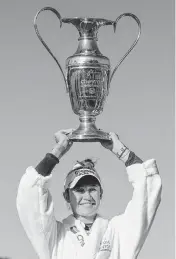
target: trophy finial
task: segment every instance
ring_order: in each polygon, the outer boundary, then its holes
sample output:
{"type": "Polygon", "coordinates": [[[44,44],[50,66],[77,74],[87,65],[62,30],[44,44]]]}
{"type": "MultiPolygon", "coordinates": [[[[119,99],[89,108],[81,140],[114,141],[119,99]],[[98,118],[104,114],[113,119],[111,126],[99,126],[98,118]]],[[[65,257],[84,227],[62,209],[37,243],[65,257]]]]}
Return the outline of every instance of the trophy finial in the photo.
{"type": "Polygon", "coordinates": [[[97,41],[97,37],[98,29],[102,26],[109,25],[113,25],[114,23],[114,22],[109,20],[97,18],[80,18],[74,17],[76,18],[64,18],[63,17],[62,22],[67,23],[71,23],[78,29],[80,37],[79,40],[82,39],[96,39],[97,41]]]}

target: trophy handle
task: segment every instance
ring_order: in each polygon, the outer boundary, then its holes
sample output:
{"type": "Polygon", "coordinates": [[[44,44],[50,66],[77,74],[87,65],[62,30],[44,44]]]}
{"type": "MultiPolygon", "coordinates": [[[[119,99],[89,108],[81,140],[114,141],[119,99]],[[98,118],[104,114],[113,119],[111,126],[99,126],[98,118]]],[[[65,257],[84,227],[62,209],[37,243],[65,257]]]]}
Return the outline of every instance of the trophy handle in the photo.
{"type": "Polygon", "coordinates": [[[121,14],[116,20],[113,25],[114,27],[114,33],[116,30],[116,26],[118,21],[123,17],[128,16],[132,18],[137,22],[138,26],[138,33],[137,37],[129,49],[125,54],[120,60],[114,69],[112,73],[110,79],[110,83],[111,81],[113,76],[116,71],[121,64],[128,55],[130,53],[137,43],[140,37],[141,33],[141,24],[139,19],[138,18],[138,17],[131,13],[123,13],[125,14],[121,14]]]}
{"type": "Polygon", "coordinates": [[[46,43],[41,36],[38,29],[37,22],[38,15],[43,11],[44,11],[48,10],[53,12],[54,13],[55,13],[58,18],[60,22],[60,29],[62,26],[62,19],[60,13],[55,9],[51,7],[45,7],[43,8],[37,12],[37,13],[34,19],[34,25],[35,31],[39,39],[44,46],[47,50],[49,53],[53,58],[59,67],[64,79],[66,85],[66,89],[67,93],[68,91],[67,81],[61,66],[59,62],[55,56],[51,51],[49,47],[48,47],[46,43]]]}

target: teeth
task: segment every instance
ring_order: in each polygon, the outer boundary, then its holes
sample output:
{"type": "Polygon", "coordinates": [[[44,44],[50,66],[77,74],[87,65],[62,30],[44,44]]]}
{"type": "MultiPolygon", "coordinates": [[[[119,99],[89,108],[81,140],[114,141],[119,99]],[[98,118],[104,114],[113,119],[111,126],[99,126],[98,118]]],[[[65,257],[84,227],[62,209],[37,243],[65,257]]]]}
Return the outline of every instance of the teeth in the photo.
{"type": "Polygon", "coordinates": [[[93,205],[93,203],[82,203],[81,205],[90,204],[88,205],[93,205]]]}

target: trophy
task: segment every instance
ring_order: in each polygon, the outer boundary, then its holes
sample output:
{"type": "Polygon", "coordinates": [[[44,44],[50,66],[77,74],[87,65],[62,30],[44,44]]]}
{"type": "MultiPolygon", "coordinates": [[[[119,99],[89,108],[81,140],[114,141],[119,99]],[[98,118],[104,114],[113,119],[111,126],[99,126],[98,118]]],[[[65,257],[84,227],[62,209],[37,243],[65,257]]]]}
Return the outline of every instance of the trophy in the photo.
{"type": "Polygon", "coordinates": [[[141,24],[139,19],[132,13],[126,13],[122,14],[114,21],[98,18],[62,18],[59,12],[55,9],[51,7],[43,7],[36,15],[34,19],[34,28],[39,39],[51,56],[52,56],[59,67],[64,79],[66,87],[66,91],[69,93],[72,109],[75,114],[79,116],[80,124],[81,125],[68,136],[71,141],[91,142],[100,141],[110,141],[109,134],[97,128],[95,124],[96,116],[100,114],[103,110],[104,104],[109,91],[110,84],[114,74],[120,65],[128,55],[138,42],[141,32],[141,24]],[[60,22],[60,26],[61,28],[63,23],[70,23],[78,29],[79,35],[78,42],[79,40],[78,48],[74,55],[67,58],[66,63],[66,75],[65,75],[59,62],[55,56],[51,51],[41,36],[37,26],[37,18],[40,13],[47,10],[47,11],[51,11],[57,16],[60,22]],[[118,21],[122,18],[127,16],[134,19],[138,26],[138,34],[135,40],[129,49],[121,59],[113,70],[111,70],[109,59],[100,52],[97,45],[98,37],[97,39],[98,30],[101,26],[112,25],[115,33],[118,21]]]}

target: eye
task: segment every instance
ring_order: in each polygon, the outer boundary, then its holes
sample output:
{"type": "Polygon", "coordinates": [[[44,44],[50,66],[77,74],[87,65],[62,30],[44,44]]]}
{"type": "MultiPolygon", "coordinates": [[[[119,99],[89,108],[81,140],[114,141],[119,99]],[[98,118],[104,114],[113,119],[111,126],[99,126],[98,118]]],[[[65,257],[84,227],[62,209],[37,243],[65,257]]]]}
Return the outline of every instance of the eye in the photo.
{"type": "Polygon", "coordinates": [[[80,187],[78,187],[73,190],[80,193],[84,193],[85,192],[84,188],[80,187]]]}
{"type": "Polygon", "coordinates": [[[94,192],[98,190],[94,187],[93,187],[89,189],[90,192],[94,192]]]}

